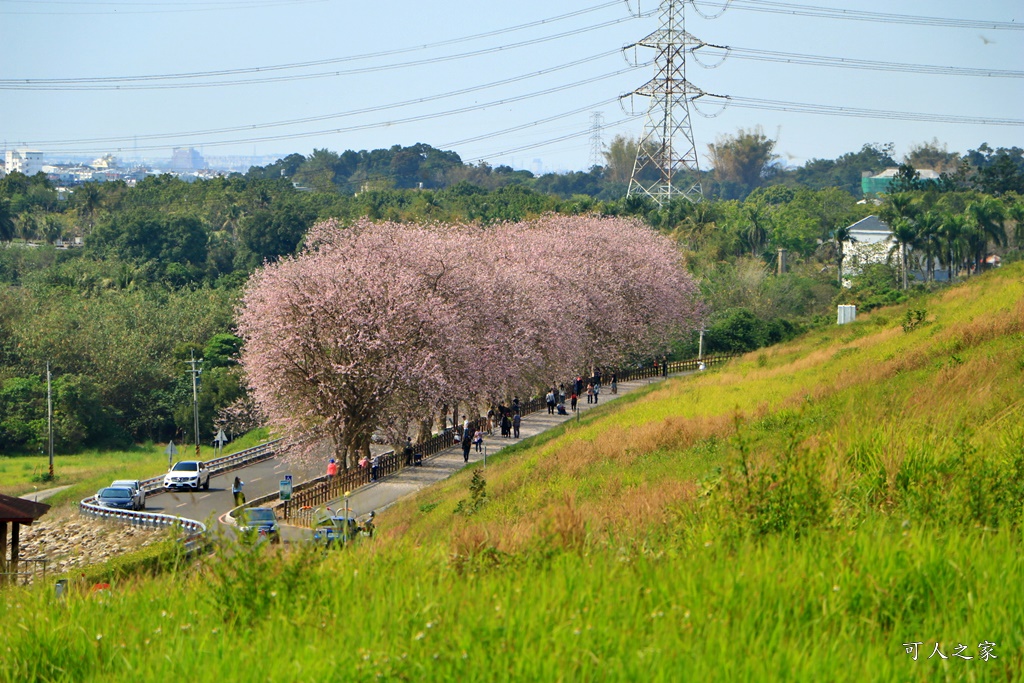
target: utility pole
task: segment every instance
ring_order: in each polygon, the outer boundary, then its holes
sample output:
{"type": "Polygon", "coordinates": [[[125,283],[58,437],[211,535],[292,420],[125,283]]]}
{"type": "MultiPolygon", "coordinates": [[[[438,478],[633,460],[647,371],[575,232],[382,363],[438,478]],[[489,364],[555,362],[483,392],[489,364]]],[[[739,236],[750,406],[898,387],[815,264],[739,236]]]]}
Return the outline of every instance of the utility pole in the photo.
{"type": "Polygon", "coordinates": [[[190,365],[190,373],[192,377],[193,398],[194,420],[195,448],[196,459],[201,460],[200,448],[199,431],[198,398],[198,389],[199,377],[202,371],[201,366],[202,358],[196,359],[193,350],[191,353],[191,360],[183,362],[190,365]]]}
{"type": "Polygon", "coordinates": [[[55,475],[54,470],[54,447],[53,424],[52,393],[50,364],[47,362],[46,370],[47,372],[47,400],[48,432],[49,480],[53,481],[55,475]]]}
{"type": "Polygon", "coordinates": [[[690,103],[707,94],[686,79],[686,56],[703,47],[722,47],[703,42],[685,31],[684,10],[687,0],[662,0],[659,9],[661,27],[637,43],[624,47],[623,51],[640,47],[655,49],[655,75],[647,83],[622,97],[643,96],[649,98],[644,128],[639,144],[627,196],[648,196],[661,207],[676,197],[683,197],[695,203],[703,199],[697,154],[690,122],[690,103]]]}

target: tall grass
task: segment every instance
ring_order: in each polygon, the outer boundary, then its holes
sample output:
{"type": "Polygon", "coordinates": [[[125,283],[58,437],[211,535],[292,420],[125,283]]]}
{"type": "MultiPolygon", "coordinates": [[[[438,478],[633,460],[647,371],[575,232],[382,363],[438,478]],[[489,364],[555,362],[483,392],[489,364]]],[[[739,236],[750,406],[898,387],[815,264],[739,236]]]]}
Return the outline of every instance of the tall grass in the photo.
{"type": "Polygon", "coordinates": [[[1024,266],[1016,265],[907,306],[926,312],[904,331],[905,307],[878,311],[850,326],[820,331],[716,371],[660,384],[488,459],[486,471],[477,465],[379,515],[378,536],[370,543],[327,554],[312,548],[220,547],[214,555],[156,579],[120,579],[110,592],[91,594],[82,586],[61,602],[46,587],[1,595],[0,681],[102,681],[122,672],[135,679],[311,681],[332,680],[702,680],[1019,680],[1024,669],[1024,556],[1021,552],[1024,505],[1024,266]],[[994,659],[980,659],[984,642],[993,643],[994,659]],[[904,644],[920,643],[916,662],[904,644]]]}

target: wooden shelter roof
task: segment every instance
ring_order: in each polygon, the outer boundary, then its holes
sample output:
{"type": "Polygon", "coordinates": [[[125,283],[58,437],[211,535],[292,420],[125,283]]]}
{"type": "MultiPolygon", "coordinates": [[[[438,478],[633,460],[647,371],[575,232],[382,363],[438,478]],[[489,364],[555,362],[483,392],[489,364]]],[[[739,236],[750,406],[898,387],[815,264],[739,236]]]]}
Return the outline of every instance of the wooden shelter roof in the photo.
{"type": "Polygon", "coordinates": [[[49,510],[50,506],[46,504],[0,494],[0,523],[12,522],[30,525],[49,510]]]}

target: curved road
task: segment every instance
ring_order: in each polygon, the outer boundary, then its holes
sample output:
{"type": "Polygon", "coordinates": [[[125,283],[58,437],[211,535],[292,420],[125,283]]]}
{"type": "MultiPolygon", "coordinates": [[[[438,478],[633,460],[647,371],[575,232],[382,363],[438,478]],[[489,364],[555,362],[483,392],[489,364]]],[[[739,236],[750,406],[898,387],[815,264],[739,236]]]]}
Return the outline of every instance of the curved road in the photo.
{"type": "Polygon", "coordinates": [[[237,469],[211,477],[209,491],[177,491],[155,492],[148,495],[146,501],[146,511],[176,515],[202,521],[212,528],[217,522],[217,517],[235,507],[231,487],[235,476],[240,477],[244,483],[244,492],[248,500],[280,490],[279,483],[287,474],[291,474],[296,484],[324,473],[311,467],[283,461],[277,456],[246,467],[237,469]]]}

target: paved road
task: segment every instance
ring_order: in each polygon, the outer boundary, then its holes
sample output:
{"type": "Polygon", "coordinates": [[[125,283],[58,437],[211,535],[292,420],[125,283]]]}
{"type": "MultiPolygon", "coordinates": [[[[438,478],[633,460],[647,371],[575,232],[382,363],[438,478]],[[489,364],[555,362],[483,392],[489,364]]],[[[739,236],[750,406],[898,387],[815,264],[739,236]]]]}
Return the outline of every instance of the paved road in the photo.
{"type": "Polygon", "coordinates": [[[161,493],[155,492],[147,496],[146,505],[147,512],[161,512],[206,522],[216,522],[217,517],[235,507],[231,487],[235,476],[239,476],[245,484],[244,492],[248,500],[279,490],[279,484],[286,474],[291,474],[295,483],[321,475],[323,472],[274,457],[249,466],[211,477],[209,491],[183,492],[172,491],[161,493]]]}

